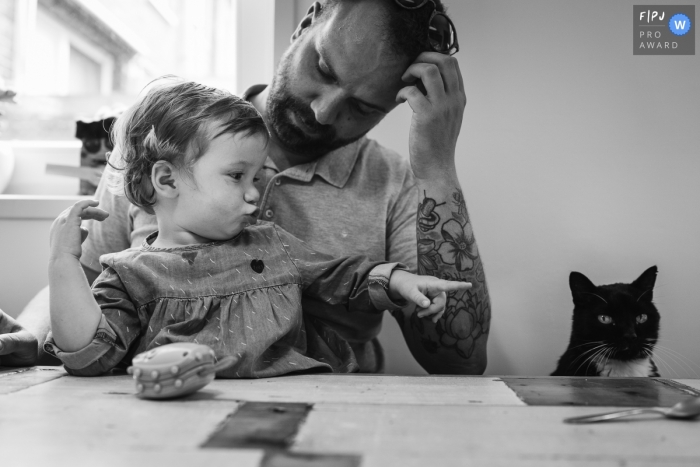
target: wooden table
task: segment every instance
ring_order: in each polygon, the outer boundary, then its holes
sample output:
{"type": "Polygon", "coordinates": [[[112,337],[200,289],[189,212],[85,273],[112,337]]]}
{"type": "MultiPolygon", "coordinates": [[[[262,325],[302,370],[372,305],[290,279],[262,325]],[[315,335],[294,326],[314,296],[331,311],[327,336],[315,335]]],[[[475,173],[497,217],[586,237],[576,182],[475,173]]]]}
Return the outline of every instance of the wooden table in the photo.
{"type": "MultiPolygon", "coordinates": [[[[411,377],[376,375],[321,375],[293,376],[259,380],[217,380],[189,398],[170,401],[145,401],[134,397],[134,384],[128,375],[82,378],[70,377],[57,367],[38,367],[27,369],[0,369],[0,467],[29,466],[210,466],[323,466],[403,467],[520,465],[531,466],[700,466],[700,423],[650,418],[589,425],[566,425],[563,418],[606,411],[611,407],[527,405],[511,388],[527,387],[528,378],[472,377],[411,377]],[[285,412],[288,403],[307,403],[313,406],[281,455],[275,456],[262,449],[201,447],[244,405],[245,401],[272,402],[281,407],[272,412],[285,412]]],[[[700,380],[665,381],[684,398],[700,389],[700,380]]],[[[537,379],[567,397],[575,392],[565,379],[537,379]]],[[[553,392],[538,392],[547,399],[553,392]]]]}

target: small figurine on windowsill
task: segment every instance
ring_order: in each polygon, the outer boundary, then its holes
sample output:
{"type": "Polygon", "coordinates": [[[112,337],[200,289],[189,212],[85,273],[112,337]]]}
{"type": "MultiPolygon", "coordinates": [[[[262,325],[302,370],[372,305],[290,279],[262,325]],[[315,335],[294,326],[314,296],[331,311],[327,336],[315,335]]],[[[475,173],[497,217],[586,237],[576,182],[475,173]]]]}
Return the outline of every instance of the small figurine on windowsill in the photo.
{"type": "Polygon", "coordinates": [[[115,120],[116,116],[110,116],[105,118],[95,120],[91,122],[87,122],[80,120],[76,122],[76,132],[75,136],[82,141],[80,165],[82,167],[94,168],[88,179],[81,177],[80,186],[80,195],[90,195],[94,194],[103,170],[107,162],[107,153],[111,151],[113,147],[109,134],[112,125],[115,120]]]}
{"type": "Polygon", "coordinates": [[[9,90],[1,89],[0,87],[0,102],[9,102],[14,103],[14,102],[13,98],[17,95],[14,91],[7,89],[9,90]]]}

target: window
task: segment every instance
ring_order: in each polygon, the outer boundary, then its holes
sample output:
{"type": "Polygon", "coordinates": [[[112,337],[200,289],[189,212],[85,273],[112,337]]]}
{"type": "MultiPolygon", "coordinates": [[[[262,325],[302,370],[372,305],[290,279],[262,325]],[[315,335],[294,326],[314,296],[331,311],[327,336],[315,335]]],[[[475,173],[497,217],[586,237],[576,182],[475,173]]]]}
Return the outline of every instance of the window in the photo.
{"type": "Polygon", "coordinates": [[[69,87],[68,91],[69,95],[100,94],[100,87],[102,68],[100,64],[72,46],[70,47],[69,68],[69,87]]]}
{"type": "MultiPolygon", "coordinates": [[[[47,2],[39,0],[0,1],[0,23],[10,42],[0,55],[0,86],[17,91],[17,104],[2,104],[0,120],[0,142],[14,157],[13,174],[0,194],[78,194],[79,180],[46,173],[46,165],[80,166],[81,141],[75,138],[76,120],[97,120],[131,104],[146,85],[157,77],[170,74],[226,89],[239,94],[249,85],[271,81],[274,63],[273,46],[275,4],[289,0],[133,0],[116,2],[112,0],[75,0],[68,2],[47,2]],[[237,39],[251,36],[251,30],[256,32],[254,42],[237,39]],[[238,59],[244,59],[246,67],[238,67],[238,59]]],[[[284,31],[287,42],[290,32],[284,31]]]]}

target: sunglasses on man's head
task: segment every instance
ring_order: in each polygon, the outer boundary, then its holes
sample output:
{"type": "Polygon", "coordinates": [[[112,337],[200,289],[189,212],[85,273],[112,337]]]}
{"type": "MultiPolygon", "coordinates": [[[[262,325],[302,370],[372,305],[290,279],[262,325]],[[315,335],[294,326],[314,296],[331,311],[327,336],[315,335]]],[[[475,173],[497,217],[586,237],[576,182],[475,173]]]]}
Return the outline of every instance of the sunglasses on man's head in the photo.
{"type": "Polygon", "coordinates": [[[430,2],[433,6],[433,11],[429,20],[429,31],[428,36],[430,44],[434,51],[445,54],[453,55],[459,51],[459,47],[456,30],[451,20],[444,14],[437,11],[437,6],[433,0],[395,0],[396,4],[405,9],[414,10],[418,9],[430,2]]]}

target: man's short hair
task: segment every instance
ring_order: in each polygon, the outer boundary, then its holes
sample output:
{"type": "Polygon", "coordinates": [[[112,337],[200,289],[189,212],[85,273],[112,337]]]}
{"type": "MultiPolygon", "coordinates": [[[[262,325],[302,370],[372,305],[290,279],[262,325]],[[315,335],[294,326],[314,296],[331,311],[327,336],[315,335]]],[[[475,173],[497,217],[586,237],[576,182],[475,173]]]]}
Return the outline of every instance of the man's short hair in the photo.
{"type": "MultiPolygon", "coordinates": [[[[399,55],[405,56],[411,61],[415,60],[422,52],[433,50],[428,37],[428,25],[433,8],[430,2],[418,9],[414,10],[402,8],[393,0],[382,0],[385,13],[383,19],[385,27],[383,40],[399,55]]],[[[327,13],[340,3],[357,3],[363,0],[326,0],[323,4],[322,15],[327,13]]],[[[446,10],[441,0],[433,0],[438,12],[446,14],[446,10]]]]}

